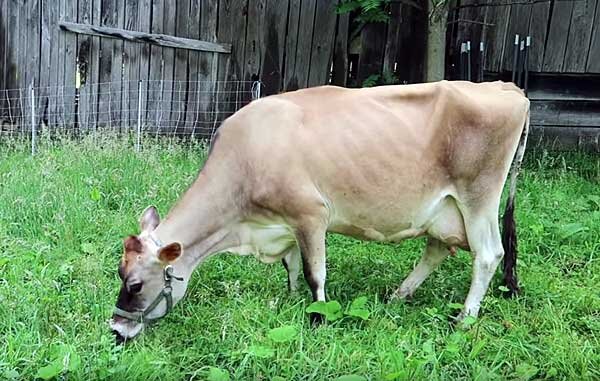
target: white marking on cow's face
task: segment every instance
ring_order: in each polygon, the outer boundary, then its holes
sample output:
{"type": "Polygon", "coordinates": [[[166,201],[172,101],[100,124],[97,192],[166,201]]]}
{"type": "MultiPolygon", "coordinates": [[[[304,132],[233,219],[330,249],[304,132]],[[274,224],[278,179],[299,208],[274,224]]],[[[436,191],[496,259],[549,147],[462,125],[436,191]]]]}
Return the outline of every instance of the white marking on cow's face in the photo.
{"type": "Polygon", "coordinates": [[[114,318],[109,320],[109,325],[111,330],[115,331],[123,339],[130,339],[134,337],[140,333],[144,329],[144,324],[124,319],[114,318]]]}

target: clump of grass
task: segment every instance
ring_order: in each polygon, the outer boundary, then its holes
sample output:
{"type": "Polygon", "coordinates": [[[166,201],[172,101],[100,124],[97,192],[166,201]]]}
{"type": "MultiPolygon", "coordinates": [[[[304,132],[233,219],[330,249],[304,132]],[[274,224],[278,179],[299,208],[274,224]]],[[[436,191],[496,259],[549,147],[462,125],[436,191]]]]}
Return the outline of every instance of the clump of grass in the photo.
{"type": "Polygon", "coordinates": [[[107,325],[119,285],[116,268],[121,254],[121,238],[137,231],[137,218],[146,205],[155,204],[164,214],[195,177],[207,154],[200,144],[145,140],[142,152],[136,153],[127,139],[89,137],[80,141],[41,141],[38,154],[31,158],[26,142],[0,146],[0,379],[31,379],[55,374],[73,379],[210,379],[321,380],[353,375],[371,379],[600,379],[600,330],[600,193],[599,158],[595,155],[534,153],[529,156],[519,184],[517,215],[520,237],[519,273],[524,294],[513,300],[502,299],[497,278],[484,302],[482,316],[466,330],[456,330],[447,320],[457,312],[466,295],[471,276],[469,254],[463,253],[449,260],[419,289],[411,303],[385,303],[384,299],[412,269],[424,246],[420,239],[399,245],[361,242],[337,235],[328,236],[329,296],[342,306],[343,317],[313,330],[304,311],[311,304],[307,287],[296,294],[287,293],[284,268],[260,264],[253,259],[231,256],[216,257],[197,270],[184,301],[167,318],[125,347],[116,347],[107,325]]]}

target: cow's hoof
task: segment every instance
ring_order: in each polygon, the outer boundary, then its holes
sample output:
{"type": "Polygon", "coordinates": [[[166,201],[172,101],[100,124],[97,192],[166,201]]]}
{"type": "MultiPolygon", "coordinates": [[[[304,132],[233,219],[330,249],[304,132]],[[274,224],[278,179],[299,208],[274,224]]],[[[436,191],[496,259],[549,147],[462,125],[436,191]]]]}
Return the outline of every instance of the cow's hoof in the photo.
{"type": "Polygon", "coordinates": [[[321,325],[325,322],[324,316],[318,313],[310,313],[310,321],[312,326],[316,328],[317,327],[321,325]]]}

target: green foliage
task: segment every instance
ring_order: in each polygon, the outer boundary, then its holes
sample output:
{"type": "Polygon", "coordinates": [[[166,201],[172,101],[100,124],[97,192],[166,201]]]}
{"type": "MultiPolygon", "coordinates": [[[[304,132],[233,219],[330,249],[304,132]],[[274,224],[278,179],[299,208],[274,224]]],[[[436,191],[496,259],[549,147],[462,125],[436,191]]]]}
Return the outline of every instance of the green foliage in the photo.
{"type": "Polygon", "coordinates": [[[74,348],[74,347],[62,344],[53,347],[50,353],[51,357],[49,363],[37,370],[36,377],[46,380],[52,379],[63,373],[76,371],[81,365],[81,359],[74,348]]]}
{"type": "Polygon", "coordinates": [[[334,321],[339,319],[343,317],[342,307],[338,301],[332,300],[334,301],[323,302],[325,301],[318,301],[314,302],[307,307],[306,310],[307,313],[317,313],[323,315],[329,321],[334,321]]]}
{"type": "Polygon", "coordinates": [[[268,337],[275,342],[280,343],[292,341],[296,337],[298,332],[296,327],[291,325],[287,325],[269,330],[268,337]]]}
{"type": "Polygon", "coordinates": [[[366,306],[368,299],[365,295],[356,299],[352,302],[350,306],[344,314],[353,317],[357,317],[363,320],[368,320],[370,313],[366,306]]]}
{"type": "Polygon", "coordinates": [[[400,83],[398,79],[393,72],[386,71],[381,74],[373,74],[367,77],[362,83],[362,87],[372,87],[382,85],[391,85],[400,83]]]}
{"type": "Polygon", "coordinates": [[[389,0],[343,0],[338,4],[337,12],[341,14],[344,13],[357,12],[358,14],[355,20],[361,23],[378,22],[386,22],[389,20],[389,16],[387,12],[387,5],[389,4],[389,0]]]}
{"type": "Polygon", "coordinates": [[[600,294],[600,208],[600,161],[596,155],[529,152],[520,176],[516,214],[519,237],[519,276],[523,292],[518,298],[504,299],[499,275],[495,277],[482,306],[482,314],[469,328],[461,329],[448,321],[461,311],[471,277],[471,256],[463,251],[447,259],[419,288],[410,303],[382,301],[397,287],[419,259],[425,244],[421,239],[396,244],[359,241],[334,234],[327,235],[328,296],[339,303],[341,312],[364,309],[370,313],[367,320],[347,315],[314,330],[304,310],[312,299],[306,285],[295,294],[286,292],[286,273],[280,264],[264,265],[250,257],[218,256],[208,260],[193,275],[185,299],[174,307],[174,311],[126,346],[116,346],[106,321],[110,318],[120,283],[116,270],[121,257],[123,237],[138,232],[138,217],[147,205],[156,204],[163,216],[193,180],[204,161],[205,151],[201,146],[160,141],[145,141],[142,152],[136,153],[120,139],[48,143],[40,142],[40,152],[32,159],[26,147],[0,145],[0,380],[33,380],[40,376],[69,380],[227,380],[331,380],[344,375],[359,375],[371,380],[537,380],[600,380],[600,294]],[[95,187],[102,197],[89,197],[95,187]],[[566,227],[576,223],[585,229],[566,227]]]}
{"type": "Polygon", "coordinates": [[[224,370],[214,367],[210,367],[207,376],[207,380],[210,381],[229,381],[230,379],[230,375],[228,371],[224,370]]]}

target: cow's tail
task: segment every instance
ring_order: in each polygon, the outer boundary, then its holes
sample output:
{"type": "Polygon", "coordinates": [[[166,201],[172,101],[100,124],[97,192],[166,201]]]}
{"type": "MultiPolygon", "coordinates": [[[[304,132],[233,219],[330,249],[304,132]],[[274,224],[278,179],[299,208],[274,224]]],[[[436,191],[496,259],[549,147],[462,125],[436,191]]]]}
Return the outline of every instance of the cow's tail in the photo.
{"type": "Polygon", "coordinates": [[[510,190],[503,217],[503,231],[502,240],[504,251],[503,274],[505,286],[508,288],[507,296],[515,296],[519,291],[516,266],[517,256],[517,237],[515,220],[514,216],[517,176],[520,171],[526,145],[529,129],[529,107],[527,110],[527,116],[520,139],[519,144],[512,163],[512,167],[510,173],[510,190]]]}

